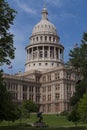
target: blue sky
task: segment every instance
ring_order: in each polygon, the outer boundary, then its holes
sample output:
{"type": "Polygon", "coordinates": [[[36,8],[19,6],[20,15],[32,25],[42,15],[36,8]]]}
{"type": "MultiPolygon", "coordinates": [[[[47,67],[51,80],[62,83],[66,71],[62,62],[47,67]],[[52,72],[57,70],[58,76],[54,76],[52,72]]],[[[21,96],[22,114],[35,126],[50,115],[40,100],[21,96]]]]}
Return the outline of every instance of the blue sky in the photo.
{"type": "Polygon", "coordinates": [[[26,57],[25,47],[29,44],[29,37],[31,36],[33,27],[40,21],[41,17],[41,12],[44,6],[44,1],[45,1],[47,10],[48,10],[49,15],[48,16],[49,20],[56,26],[58,34],[60,37],[60,42],[65,48],[64,55],[64,59],[65,63],[68,59],[70,57],[68,56],[70,49],[72,49],[76,43],[80,44],[83,33],[85,30],[87,33],[87,0],[8,0],[6,1],[11,5],[9,6],[13,8],[18,12],[14,21],[14,25],[12,25],[9,31],[13,33],[14,35],[14,45],[16,48],[15,54],[15,58],[16,59],[12,60],[12,64],[13,68],[9,70],[7,65],[0,67],[1,70],[1,67],[4,71],[4,72],[13,74],[18,72],[19,71],[25,71],[25,67],[26,57]]]}

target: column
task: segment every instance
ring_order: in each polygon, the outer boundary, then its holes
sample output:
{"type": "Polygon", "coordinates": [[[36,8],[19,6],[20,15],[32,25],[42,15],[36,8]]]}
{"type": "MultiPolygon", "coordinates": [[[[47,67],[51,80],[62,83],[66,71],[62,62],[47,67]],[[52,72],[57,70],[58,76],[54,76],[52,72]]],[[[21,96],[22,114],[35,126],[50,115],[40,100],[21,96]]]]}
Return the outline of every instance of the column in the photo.
{"type": "Polygon", "coordinates": [[[44,58],[44,45],[43,47],[43,60],[44,58]]]}
{"type": "Polygon", "coordinates": [[[27,100],[29,100],[29,85],[27,88],[27,100]]]}
{"type": "Polygon", "coordinates": [[[32,48],[32,61],[33,59],[33,46],[32,48]]]}
{"type": "Polygon", "coordinates": [[[58,49],[58,58],[60,62],[60,49],[58,49]]]}
{"type": "Polygon", "coordinates": [[[35,87],[37,86],[33,86],[33,101],[36,102],[36,94],[35,87]]]}
{"type": "Polygon", "coordinates": [[[39,59],[39,49],[37,45],[37,59],[39,59]]]}
{"type": "Polygon", "coordinates": [[[50,60],[50,46],[48,46],[48,57],[50,60]]]}
{"type": "Polygon", "coordinates": [[[56,59],[56,47],[54,47],[54,59],[56,59]]]}

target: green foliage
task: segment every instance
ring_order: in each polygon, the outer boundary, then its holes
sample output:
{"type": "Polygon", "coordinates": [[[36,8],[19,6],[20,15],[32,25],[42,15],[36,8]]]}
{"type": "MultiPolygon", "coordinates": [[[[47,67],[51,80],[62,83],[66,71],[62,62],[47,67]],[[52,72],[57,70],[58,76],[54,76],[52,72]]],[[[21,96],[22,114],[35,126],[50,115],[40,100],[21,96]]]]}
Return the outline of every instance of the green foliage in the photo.
{"type": "Polygon", "coordinates": [[[87,78],[83,78],[80,82],[76,84],[75,89],[76,90],[73,96],[70,100],[71,107],[72,106],[73,106],[78,103],[79,99],[80,101],[80,97],[81,99],[83,95],[86,91],[87,89],[87,78]]]}
{"type": "MultiPolygon", "coordinates": [[[[14,59],[14,53],[15,49],[13,43],[13,34],[10,33],[9,30],[11,26],[12,24],[13,26],[13,21],[15,17],[16,13],[16,11],[14,9],[10,8],[9,4],[5,1],[7,0],[0,0],[0,66],[4,64],[4,63],[8,64],[12,63],[10,61],[10,59],[14,59]]],[[[19,109],[13,104],[11,100],[11,96],[9,92],[8,93],[5,85],[3,82],[2,72],[0,70],[0,120],[9,120],[7,121],[11,120],[13,121],[17,119],[18,119],[19,111],[19,109]]]]}
{"type": "Polygon", "coordinates": [[[78,112],[80,113],[81,119],[83,122],[87,122],[87,94],[86,92],[80,100],[78,104],[78,112]]]}
{"type": "Polygon", "coordinates": [[[0,121],[5,120],[9,121],[13,121],[19,118],[20,116],[20,111],[18,107],[17,105],[16,107],[15,103],[14,105],[11,99],[11,95],[7,90],[5,84],[3,82],[2,73],[0,70],[0,121]]]}
{"type": "Polygon", "coordinates": [[[70,101],[70,104],[73,106],[78,103],[78,102],[85,92],[86,92],[87,88],[87,32],[84,32],[81,42],[80,48],[79,46],[76,47],[72,50],[70,50],[70,55],[69,53],[70,59],[70,61],[69,61],[75,69],[77,74],[78,79],[80,79],[79,82],[78,81],[75,87],[75,91],[76,90],[73,96],[70,101]]]}
{"type": "Polygon", "coordinates": [[[6,118],[6,114],[5,116],[7,107],[8,102],[10,99],[10,95],[7,91],[5,86],[2,80],[2,72],[0,70],[0,120],[2,120],[6,118]]]}
{"type": "Polygon", "coordinates": [[[74,105],[74,108],[71,112],[69,116],[69,120],[70,118],[73,122],[76,118],[77,122],[79,120],[79,116],[83,121],[87,121],[87,112],[86,110],[87,108],[85,107],[87,100],[85,96],[83,96],[85,92],[86,94],[87,88],[87,32],[84,32],[83,37],[81,41],[81,44],[79,48],[78,46],[69,52],[71,53],[69,54],[70,58],[70,62],[74,67],[77,73],[78,79],[80,78],[80,79],[77,83],[75,87],[75,91],[76,90],[73,96],[70,101],[70,103],[73,107],[74,105]],[[77,110],[75,107],[75,106],[77,106],[77,110]],[[79,101],[79,106],[78,104],[79,101]]]}
{"type": "Polygon", "coordinates": [[[18,106],[19,105],[17,105],[12,102],[11,102],[9,103],[8,104],[8,108],[6,110],[6,119],[5,120],[9,121],[13,121],[13,122],[18,119],[20,118],[21,114],[21,112],[18,106]]]}
{"type": "Polygon", "coordinates": [[[81,41],[82,42],[80,46],[81,47],[75,47],[72,51],[71,49],[69,55],[70,57],[70,63],[75,67],[76,71],[85,77],[87,77],[87,33],[86,31],[83,35],[83,37],[81,41]]]}
{"type": "Polygon", "coordinates": [[[39,106],[37,104],[30,100],[25,100],[22,105],[22,110],[21,108],[22,113],[21,111],[23,117],[27,117],[26,118],[30,117],[30,113],[33,112],[38,112],[39,108],[39,106]]]}
{"type": "Polygon", "coordinates": [[[71,111],[67,117],[68,120],[74,122],[77,127],[77,125],[78,121],[79,123],[80,117],[79,112],[78,112],[76,107],[72,110],[71,111]]]}
{"type": "Polygon", "coordinates": [[[13,23],[14,17],[15,19],[16,11],[14,9],[10,8],[9,4],[5,1],[7,0],[0,0],[0,65],[1,65],[5,64],[3,63],[10,64],[10,59],[14,59],[14,53],[15,49],[13,43],[13,34],[10,33],[9,30],[11,26],[13,23]]]}
{"type": "Polygon", "coordinates": [[[68,111],[64,111],[60,113],[60,115],[65,116],[67,116],[69,112],[68,111]]]}

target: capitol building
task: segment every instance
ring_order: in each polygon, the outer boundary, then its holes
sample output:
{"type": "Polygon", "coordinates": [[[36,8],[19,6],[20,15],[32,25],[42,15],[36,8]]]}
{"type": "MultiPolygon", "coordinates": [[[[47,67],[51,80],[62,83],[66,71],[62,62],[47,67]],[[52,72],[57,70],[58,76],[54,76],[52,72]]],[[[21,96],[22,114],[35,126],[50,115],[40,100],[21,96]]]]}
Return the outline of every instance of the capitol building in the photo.
{"type": "Polygon", "coordinates": [[[75,84],[76,78],[74,70],[70,67],[65,66],[64,61],[64,47],[60,42],[60,38],[57,32],[57,30],[55,26],[48,19],[48,12],[46,8],[43,8],[41,15],[41,19],[33,28],[29,43],[26,47],[26,55],[25,72],[23,73],[19,73],[12,75],[8,74],[4,74],[4,80],[7,86],[7,90],[11,92],[13,101],[19,104],[24,100],[31,100],[38,104],[39,104],[41,112],[49,114],[56,113],[60,113],[62,112],[70,109],[69,101],[75,91],[75,84]]]}

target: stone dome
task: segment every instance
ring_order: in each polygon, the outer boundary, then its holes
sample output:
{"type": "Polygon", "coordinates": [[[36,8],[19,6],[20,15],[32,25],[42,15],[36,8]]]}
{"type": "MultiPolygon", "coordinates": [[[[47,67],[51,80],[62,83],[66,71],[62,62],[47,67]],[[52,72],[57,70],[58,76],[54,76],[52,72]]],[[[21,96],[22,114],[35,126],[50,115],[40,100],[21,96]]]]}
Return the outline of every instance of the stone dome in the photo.
{"type": "Polygon", "coordinates": [[[46,8],[43,8],[42,13],[42,18],[39,23],[36,24],[33,29],[32,34],[32,35],[43,34],[50,34],[57,35],[56,27],[50,22],[49,23],[48,16],[47,18],[48,13],[46,8]]]}

